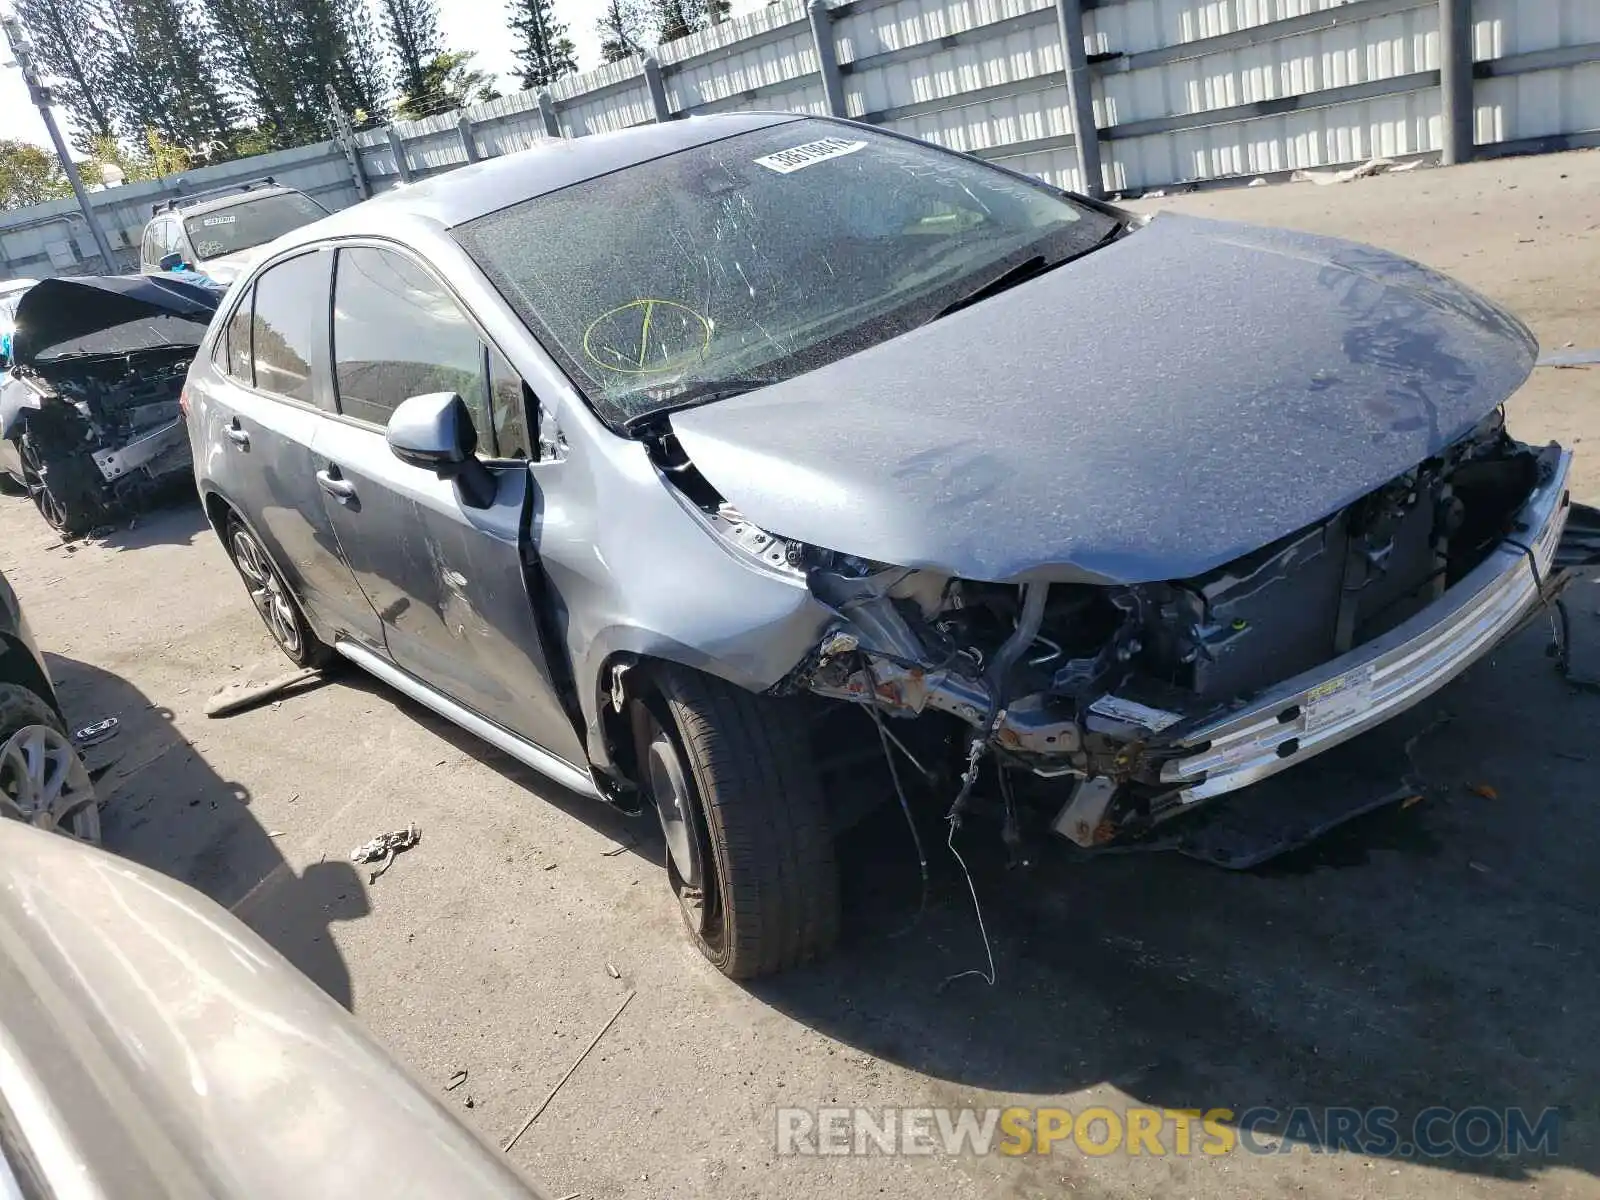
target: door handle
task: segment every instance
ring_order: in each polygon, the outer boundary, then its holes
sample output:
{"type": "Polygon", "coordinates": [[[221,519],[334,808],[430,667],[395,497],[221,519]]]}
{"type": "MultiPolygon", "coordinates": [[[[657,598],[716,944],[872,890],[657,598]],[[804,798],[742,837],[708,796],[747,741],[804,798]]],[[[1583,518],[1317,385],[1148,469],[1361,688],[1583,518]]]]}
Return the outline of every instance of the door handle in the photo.
{"type": "Polygon", "coordinates": [[[224,432],[230,441],[244,449],[248,449],[250,445],[250,434],[240,426],[238,418],[234,418],[231,424],[224,428],[224,432]]]}
{"type": "Polygon", "coordinates": [[[330,469],[317,471],[316,476],[319,484],[324,491],[342,502],[348,502],[356,497],[356,489],[352,483],[337,473],[337,469],[330,464],[330,469]]]}

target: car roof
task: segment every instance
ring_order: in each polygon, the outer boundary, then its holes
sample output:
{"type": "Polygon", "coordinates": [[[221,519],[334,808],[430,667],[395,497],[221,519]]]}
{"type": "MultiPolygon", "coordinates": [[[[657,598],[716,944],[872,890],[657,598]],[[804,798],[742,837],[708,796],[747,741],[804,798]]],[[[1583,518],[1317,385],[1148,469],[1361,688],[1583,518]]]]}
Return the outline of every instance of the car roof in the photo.
{"type": "Polygon", "coordinates": [[[574,138],[543,138],[534,148],[482,161],[417,183],[403,185],[289,233],[272,245],[275,251],[336,236],[393,234],[419,221],[437,228],[451,228],[521,201],[677,152],[747,132],[805,119],[804,113],[736,113],[691,118],[574,138]]]}
{"type": "Polygon", "coordinates": [[[186,218],[193,215],[211,212],[267,197],[284,195],[301,194],[299,190],[282,184],[238,190],[197,201],[191,204],[184,204],[182,195],[174,198],[175,207],[156,215],[167,215],[168,211],[177,216],[186,218]]]}

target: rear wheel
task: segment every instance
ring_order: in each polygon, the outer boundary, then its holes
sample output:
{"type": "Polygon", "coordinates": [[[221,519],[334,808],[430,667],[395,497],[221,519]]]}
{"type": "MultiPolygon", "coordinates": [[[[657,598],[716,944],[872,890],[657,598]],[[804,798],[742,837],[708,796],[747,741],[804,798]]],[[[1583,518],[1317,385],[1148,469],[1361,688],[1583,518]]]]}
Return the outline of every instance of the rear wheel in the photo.
{"type": "Polygon", "coordinates": [[[0,815],[98,844],[101,834],[98,806],[89,774],[53,708],[34,692],[15,684],[0,684],[0,815]]]}
{"type": "Polygon", "coordinates": [[[693,942],[720,971],[733,978],[745,979],[779,972],[825,954],[837,940],[840,919],[838,877],[831,826],[809,750],[806,722],[779,700],[757,696],[718,679],[669,665],[657,674],[658,692],[645,703],[636,726],[641,779],[655,802],[667,844],[667,872],[693,942]]]}
{"type": "Polygon", "coordinates": [[[321,667],[331,659],[331,650],[316,637],[303,617],[299,606],[272,560],[253,533],[236,518],[229,518],[227,544],[231,556],[255,607],[280,650],[299,667],[321,667]]]}

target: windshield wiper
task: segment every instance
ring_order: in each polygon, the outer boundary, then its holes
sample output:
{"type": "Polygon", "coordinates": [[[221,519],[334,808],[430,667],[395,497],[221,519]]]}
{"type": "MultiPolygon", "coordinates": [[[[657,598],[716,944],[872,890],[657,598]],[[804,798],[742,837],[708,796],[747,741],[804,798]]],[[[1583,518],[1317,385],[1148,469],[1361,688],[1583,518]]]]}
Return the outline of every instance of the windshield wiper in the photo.
{"type": "Polygon", "coordinates": [[[659,406],[624,419],[623,426],[625,431],[632,432],[670,413],[714,402],[770,386],[780,382],[779,378],[757,377],[730,377],[723,379],[684,380],[670,395],[665,397],[659,406]]]}
{"type": "Polygon", "coordinates": [[[1046,259],[1041,255],[1035,255],[1013,265],[983,284],[940,309],[933,319],[938,319],[970,306],[1023,282],[1049,269],[1046,259]]]}
{"type": "Polygon", "coordinates": [[[1035,255],[1021,261],[938,311],[933,319],[938,319],[972,305],[1046,272],[1067,264],[1105,246],[1123,233],[1126,227],[1122,221],[1116,221],[1110,230],[1093,244],[1048,263],[1043,255],[1035,255]]]}

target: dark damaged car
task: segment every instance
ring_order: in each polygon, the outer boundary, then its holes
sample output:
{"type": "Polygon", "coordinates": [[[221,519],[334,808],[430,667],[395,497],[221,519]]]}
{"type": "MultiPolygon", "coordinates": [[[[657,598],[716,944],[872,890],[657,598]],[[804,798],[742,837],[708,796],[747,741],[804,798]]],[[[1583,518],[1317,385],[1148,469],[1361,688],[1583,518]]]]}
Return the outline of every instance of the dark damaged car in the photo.
{"type": "Polygon", "coordinates": [[[9,359],[0,364],[0,470],[30,495],[46,522],[66,535],[81,535],[143,497],[157,483],[186,475],[192,463],[179,400],[185,375],[223,292],[215,286],[172,278],[114,276],[49,279],[30,286],[17,305],[9,359]]]}
{"type": "Polygon", "coordinates": [[[574,790],[660,813],[670,879],[697,945],[736,977],[783,969],[829,948],[840,925],[833,834],[849,817],[849,783],[869,777],[893,797],[882,755],[955,825],[982,805],[1012,844],[1054,832],[1090,848],[1138,838],[1218,797],[1293,768],[1409,708],[1463,671],[1554,599],[1566,579],[1555,558],[1569,510],[1567,450],[1518,442],[1502,418],[1536,361],[1529,329],[1476,293],[1399,256],[1330,238],[1166,215],[1144,219],[935,147],[844,122],[747,114],[676,122],[561,143],[459,170],[295,232],[235,288],[190,376],[191,419],[205,503],[270,629],[299,662],[338,652],[574,790]]]}

